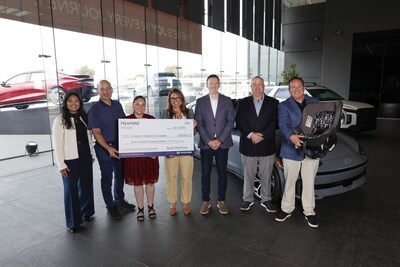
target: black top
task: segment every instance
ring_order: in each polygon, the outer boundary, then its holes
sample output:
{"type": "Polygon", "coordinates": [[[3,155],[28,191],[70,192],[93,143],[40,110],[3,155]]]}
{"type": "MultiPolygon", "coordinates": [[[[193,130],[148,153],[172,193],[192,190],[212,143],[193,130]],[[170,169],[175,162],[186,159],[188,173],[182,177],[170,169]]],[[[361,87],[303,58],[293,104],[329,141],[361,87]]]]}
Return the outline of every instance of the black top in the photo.
{"type": "Polygon", "coordinates": [[[75,126],[77,139],[77,143],[88,143],[87,129],[86,125],[82,122],[78,114],[71,114],[71,118],[73,118],[75,126]]]}
{"type": "Polygon", "coordinates": [[[307,103],[306,102],[304,98],[302,102],[303,103],[300,103],[296,101],[295,102],[298,106],[303,113],[303,111],[307,103]]]}

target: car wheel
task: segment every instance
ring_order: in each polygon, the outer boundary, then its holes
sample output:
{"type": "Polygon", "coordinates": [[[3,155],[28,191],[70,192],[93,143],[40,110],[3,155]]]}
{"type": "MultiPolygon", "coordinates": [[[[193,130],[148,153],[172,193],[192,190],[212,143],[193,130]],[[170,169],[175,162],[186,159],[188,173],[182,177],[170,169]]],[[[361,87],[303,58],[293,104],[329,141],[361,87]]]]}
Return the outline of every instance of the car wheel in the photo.
{"type": "Polygon", "coordinates": [[[301,199],[302,189],[303,185],[302,187],[302,179],[298,179],[296,182],[295,189],[295,194],[296,198],[301,199]]]}
{"type": "Polygon", "coordinates": [[[254,190],[253,188],[254,197],[258,200],[262,199],[261,198],[261,189],[260,178],[258,173],[258,169],[256,175],[254,182],[254,190]]]}
{"type": "MultiPolygon", "coordinates": [[[[275,203],[279,203],[282,195],[282,188],[280,176],[276,166],[274,164],[271,179],[271,191],[272,201],[275,203]]],[[[254,182],[254,187],[253,191],[255,199],[261,200],[261,187],[259,175],[257,170],[257,173],[254,182]]]]}
{"type": "Polygon", "coordinates": [[[272,201],[275,203],[280,203],[282,197],[283,191],[282,184],[281,182],[283,177],[280,177],[280,172],[278,172],[278,168],[274,163],[273,171],[271,177],[271,191],[272,201]]]}
{"type": "Polygon", "coordinates": [[[14,107],[19,110],[21,110],[26,109],[30,106],[28,105],[19,105],[14,107]]]}
{"type": "Polygon", "coordinates": [[[60,87],[56,87],[51,90],[51,95],[49,95],[49,98],[51,102],[57,105],[61,105],[63,102],[64,98],[66,94],[65,90],[64,89],[60,87]]]}

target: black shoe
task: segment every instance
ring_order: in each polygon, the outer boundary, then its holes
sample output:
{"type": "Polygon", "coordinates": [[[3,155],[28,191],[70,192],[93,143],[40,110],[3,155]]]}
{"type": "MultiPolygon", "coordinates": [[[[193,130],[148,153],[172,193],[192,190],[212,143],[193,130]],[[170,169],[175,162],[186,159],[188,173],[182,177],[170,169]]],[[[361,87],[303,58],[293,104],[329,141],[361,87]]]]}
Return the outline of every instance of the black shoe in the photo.
{"type": "Polygon", "coordinates": [[[275,213],[277,209],[276,208],[275,204],[272,203],[272,201],[265,201],[261,203],[261,206],[265,208],[268,212],[273,213],[275,213]]]}
{"type": "Polygon", "coordinates": [[[251,210],[250,209],[250,208],[254,203],[255,202],[243,201],[241,206],[240,209],[240,210],[245,211],[251,210]]]}
{"type": "Polygon", "coordinates": [[[118,210],[122,212],[127,212],[134,211],[135,209],[135,205],[133,204],[128,203],[126,200],[122,200],[117,206],[118,210]]]}
{"type": "Polygon", "coordinates": [[[92,217],[90,216],[86,216],[86,215],[82,217],[82,220],[86,222],[88,222],[92,221],[92,217]]]}
{"type": "Polygon", "coordinates": [[[283,222],[284,221],[293,214],[289,213],[287,213],[283,211],[282,211],[276,216],[275,220],[279,222],[283,222]]]}
{"type": "Polygon", "coordinates": [[[67,228],[68,231],[72,233],[76,233],[77,229],[78,228],[70,227],[72,228],[67,228]]]}
{"type": "Polygon", "coordinates": [[[121,219],[121,215],[117,208],[115,207],[111,208],[107,208],[107,213],[110,217],[111,219],[115,220],[119,220],[121,219]]]}
{"type": "Polygon", "coordinates": [[[310,216],[305,216],[306,220],[308,221],[308,225],[311,227],[316,228],[318,227],[318,223],[315,215],[308,215],[310,216]]]}

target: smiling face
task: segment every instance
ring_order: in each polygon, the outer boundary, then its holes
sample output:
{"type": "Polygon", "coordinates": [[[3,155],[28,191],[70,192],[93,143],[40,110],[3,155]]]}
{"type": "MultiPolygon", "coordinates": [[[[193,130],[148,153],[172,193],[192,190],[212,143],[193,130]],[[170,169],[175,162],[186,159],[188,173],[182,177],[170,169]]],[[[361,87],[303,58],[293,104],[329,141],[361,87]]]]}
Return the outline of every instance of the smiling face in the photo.
{"type": "Polygon", "coordinates": [[[143,115],[145,111],[146,105],[146,101],[142,98],[140,97],[135,100],[133,104],[133,109],[134,113],[137,118],[141,118],[143,115]]]}
{"type": "Polygon", "coordinates": [[[216,95],[218,94],[219,86],[220,86],[219,79],[215,77],[210,77],[207,81],[207,86],[210,95],[216,95]]]}
{"type": "Polygon", "coordinates": [[[304,94],[305,90],[304,85],[300,79],[294,79],[290,82],[289,86],[289,90],[291,95],[297,102],[301,103],[304,99],[304,94]]]}
{"type": "Polygon", "coordinates": [[[180,96],[176,93],[171,93],[170,97],[169,100],[170,98],[170,103],[173,109],[180,109],[182,104],[182,100],[180,96]]]}
{"type": "Polygon", "coordinates": [[[259,99],[263,96],[265,88],[264,82],[262,78],[260,77],[254,77],[251,84],[251,88],[253,96],[257,99],[259,99]]]}
{"type": "Polygon", "coordinates": [[[71,95],[68,99],[66,103],[67,104],[67,108],[71,114],[77,114],[80,107],[80,102],[77,96],[73,95],[71,95]]]}
{"type": "Polygon", "coordinates": [[[111,85],[108,81],[104,80],[103,80],[99,82],[98,89],[98,93],[101,100],[107,103],[111,102],[112,97],[113,89],[111,85]]]}

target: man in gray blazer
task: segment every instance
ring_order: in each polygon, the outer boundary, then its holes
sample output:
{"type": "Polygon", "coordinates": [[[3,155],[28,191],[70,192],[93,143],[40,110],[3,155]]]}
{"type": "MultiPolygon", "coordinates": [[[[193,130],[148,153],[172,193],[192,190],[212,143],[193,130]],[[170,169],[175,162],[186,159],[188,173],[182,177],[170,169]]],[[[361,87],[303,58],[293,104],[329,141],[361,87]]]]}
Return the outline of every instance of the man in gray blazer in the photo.
{"type": "Polygon", "coordinates": [[[214,156],[215,158],[218,176],[218,201],[217,206],[221,214],[227,214],[228,210],[225,203],[225,197],[227,186],[227,179],[226,172],[229,148],[234,145],[231,134],[234,124],[235,112],[232,99],[219,93],[220,81],[218,76],[213,74],[207,77],[207,87],[210,93],[196,100],[195,119],[197,122],[197,130],[200,136],[199,144],[201,160],[201,173],[202,171],[201,182],[202,198],[203,202],[200,212],[203,215],[208,214],[211,206],[210,199],[210,177],[212,166],[214,156]]]}

